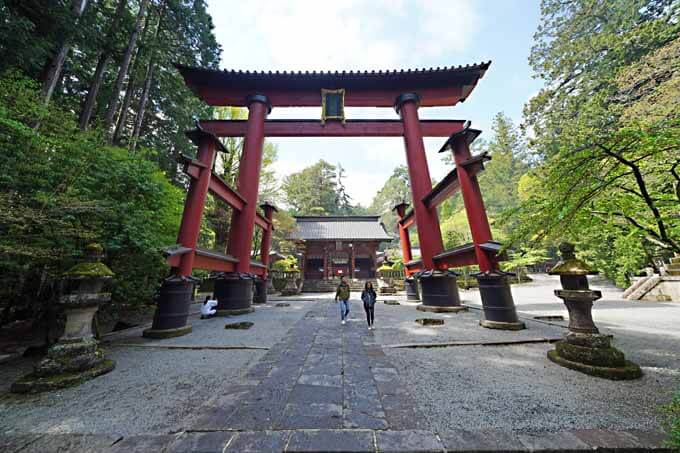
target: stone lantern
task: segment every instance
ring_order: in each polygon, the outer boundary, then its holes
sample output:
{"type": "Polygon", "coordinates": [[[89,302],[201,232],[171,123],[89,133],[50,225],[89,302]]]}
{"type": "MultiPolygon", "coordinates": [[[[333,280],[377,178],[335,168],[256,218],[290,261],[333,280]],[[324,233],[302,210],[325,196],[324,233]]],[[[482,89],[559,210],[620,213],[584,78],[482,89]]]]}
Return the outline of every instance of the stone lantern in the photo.
{"type": "Polygon", "coordinates": [[[589,289],[587,275],[597,274],[582,261],[576,258],[573,244],[563,243],[558,246],[563,258],[548,274],[559,275],[563,289],[555,289],[555,295],[563,300],[569,312],[569,330],[565,339],[556,343],[556,349],[548,351],[548,358],[559,365],[594,376],[616,380],[636,379],[643,375],[639,366],[625,359],[623,352],[612,346],[610,336],[600,334],[592,318],[592,310],[593,302],[601,298],[601,292],[589,289]]]}
{"type": "Polygon", "coordinates": [[[47,355],[34,369],[33,373],[22,378],[11,386],[11,391],[18,393],[34,393],[72,386],[106,373],[114,369],[115,362],[104,357],[93,334],[92,328],[93,318],[101,303],[109,302],[112,294],[102,292],[104,284],[112,278],[113,272],[101,261],[103,249],[99,244],[89,244],[86,249],[86,261],[72,267],[64,275],[66,294],[60,298],[59,305],[63,308],[66,318],[64,333],[55,344],[49,347],[47,355]]]}

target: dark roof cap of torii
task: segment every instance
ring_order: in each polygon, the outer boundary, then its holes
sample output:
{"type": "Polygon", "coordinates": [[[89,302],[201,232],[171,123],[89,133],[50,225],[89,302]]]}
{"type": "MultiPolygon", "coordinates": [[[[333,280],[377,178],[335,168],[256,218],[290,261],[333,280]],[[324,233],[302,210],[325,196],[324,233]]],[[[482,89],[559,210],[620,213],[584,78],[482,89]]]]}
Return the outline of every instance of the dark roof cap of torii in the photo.
{"type": "Polygon", "coordinates": [[[465,100],[479,80],[490,66],[491,61],[476,64],[431,68],[391,70],[353,71],[300,71],[296,72],[282,71],[248,71],[229,69],[222,70],[187,66],[179,64],[175,65],[182,75],[188,87],[199,97],[211,105],[245,106],[245,96],[258,92],[267,95],[274,106],[313,106],[320,105],[320,89],[346,88],[345,106],[362,106],[391,107],[397,95],[406,92],[416,92],[421,95],[421,106],[453,105],[458,102],[465,100]],[[372,96],[359,99],[359,96],[351,96],[352,92],[372,92],[372,96]],[[312,90],[315,95],[312,99],[304,95],[312,90]],[[455,96],[451,91],[452,89],[460,89],[455,96]]]}

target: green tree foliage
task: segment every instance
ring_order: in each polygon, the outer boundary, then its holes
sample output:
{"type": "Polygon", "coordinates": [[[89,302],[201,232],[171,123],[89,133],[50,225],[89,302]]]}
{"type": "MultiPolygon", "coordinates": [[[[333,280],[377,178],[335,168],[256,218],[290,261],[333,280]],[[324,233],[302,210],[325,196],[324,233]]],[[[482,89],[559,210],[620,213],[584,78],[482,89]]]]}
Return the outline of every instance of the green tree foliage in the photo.
{"type": "Polygon", "coordinates": [[[680,228],[678,215],[678,151],[680,147],[680,112],[677,108],[680,73],[678,69],[678,3],[671,1],[576,1],[567,3],[547,0],[542,5],[543,18],[530,59],[535,69],[547,82],[547,86],[524,108],[527,122],[536,135],[531,145],[540,162],[523,189],[524,201],[513,216],[518,226],[513,233],[513,240],[566,238],[579,243],[604,272],[622,285],[655,255],[680,252],[680,228]]]}
{"type": "Polygon", "coordinates": [[[381,215],[381,220],[388,231],[397,232],[396,215],[392,209],[399,203],[411,204],[411,196],[410,185],[407,167],[402,165],[395,168],[392,174],[374,197],[370,206],[369,210],[377,214],[381,215]]]}
{"type": "Polygon", "coordinates": [[[526,153],[526,144],[522,136],[517,130],[510,119],[502,113],[498,113],[494,118],[492,125],[493,136],[483,149],[493,159],[485,165],[485,170],[479,175],[479,183],[483,194],[486,209],[493,217],[506,210],[514,208],[519,205],[518,183],[521,177],[526,173],[529,168],[526,153]]]}
{"type": "Polygon", "coordinates": [[[285,202],[291,209],[292,215],[316,215],[320,216],[331,215],[354,215],[366,213],[365,207],[351,205],[351,199],[345,190],[343,181],[344,175],[344,170],[341,165],[335,166],[321,159],[318,162],[300,171],[289,175],[284,178],[282,188],[285,198],[285,202]]]}
{"type": "Polygon", "coordinates": [[[53,298],[62,272],[75,262],[86,244],[93,241],[103,244],[107,254],[106,262],[116,274],[112,287],[114,303],[150,302],[160,280],[167,271],[160,252],[161,247],[174,243],[182,207],[183,192],[171,184],[159,169],[142,155],[130,155],[127,150],[107,146],[99,134],[78,132],[74,116],[54,106],[45,107],[42,103],[38,84],[14,72],[4,74],[0,80],[0,147],[3,153],[0,169],[0,272],[2,278],[2,300],[7,306],[30,304],[38,314],[46,302],[53,298]],[[38,131],[30,126],[36,119],[42,124],[38,131]]]}
{"type": "Polygon", "coordinates": [[[67,36],[72,50],[68,55],[53,97],[55,102],[79,116],[87,104],[82,102],[94,90],[94,113],[85,126],[96,127],[103,122],[108,107],[115,102],[119,107],[112,118],[117,129],[116,142],[134,149],[143,147],[148,158],[154,160],[178,185],[183,180],[176,161],[181,154],[193,155],[196,149],[184,136],[184,131],[191,128],[196,117],[211,117],[211,109],[195,97],[186,87],[174,64],[180,64],[217,68],[221,51],[212,32],[213,25],[203,0],[173,0],[89,1],[81,19],[76,24],[73,19],[72,1],[21,0],[0,0],[0,71],[12,67],[22,69],[29,77],[42,81],[52,58],[67,36]],[[99,62],[105,56],[100,87],[92,86],[99,62]],[[125,82],[122,91],[115,85],[122,68],[125,82]],[[141,22],[136,24],[142,4],[147,4],[141,22]],[[134,57],[129,65],[124,64],[129,53],[134,57]],[[139,37],[135,40],[130,39],[136,30],[139,37]]]}

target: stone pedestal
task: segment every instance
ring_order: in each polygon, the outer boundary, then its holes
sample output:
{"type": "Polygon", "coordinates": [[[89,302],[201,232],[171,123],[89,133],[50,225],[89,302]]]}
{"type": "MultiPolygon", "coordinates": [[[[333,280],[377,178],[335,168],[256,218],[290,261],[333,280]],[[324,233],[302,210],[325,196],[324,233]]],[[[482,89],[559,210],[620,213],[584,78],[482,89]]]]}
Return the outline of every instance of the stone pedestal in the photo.
{"type": "Polygon", "coordinates": [[[482,327],[502,330],[521,330],[526,328],[525,324],[518,319],[508,280],[508,274],[500,271],[492,271],[473,275],[477,278],[483,309],[480,324],[482,327]]]}
{"type": "Polygon", "coordinates": [[[103,284],[114,275],[107,266],[100,262],[102,250],[100,246],[93,244],[87,248],[87,262],[76,265],[64,274],[69,294],[60,297],[59,304],[66,316],[66,323],[64,333],[55,344],[49,347],[47,355],[34,369],[33,373],[23,377],[11,386],[12,391],[18,393],[35,393],[63,388],[75,385],[113,370],[116,362],[105,358],[92,331],[93,318],[100,304],[110,301],[111,294],[102,292],[103,284]]]}
{"type": "Polygon", "coordinates": [[[299,289],[297,285],[295,280],[291,278],[287,278],[286,281],[284,288],[281,291],[281,296],[293,296],[299,294],[299,289]]]}
{"type": "Polygon", "coordinates": [[[380,277],[377,280],[378,290],[378,294],[383,295],[392,295],[396,294],[396,289],[389,279],[384,279],[380,277]]]}
{"type": "Polygon", "coordinates": [[[253,283],[253,292],[254,290],[253,299],[253,304],[267,304],[267,280],[263,280],[262,278],[256,278],[253,283]]]}
{"type": "Polygon", "coordinates": [[[216,308],[218,316],[231,316],[244,314],[253,312],[254,308],[252,306],[255,275],[244,273],[222,273],[216,276],[214,297],[219,302],[216,308]]]}
{"type": "Polygon", "coordinates": [[[143,337],[160,339],[171,338],[186,335],[192,331],[192,326],[188,322],[188,318],[192,301],[192,297],[196,280],[190,277],[173,275],[162,282],[158,301],[151,328],[144,330],[143,337]]]}
{"type": "Polygon", "coordinates": [[[592,310],[593,302],[601,298],[601,292],[589,289],[587,275],[597,273],[590,270],[586,264],[575,258],[573,245],[564,243],[559,246],[564,258],[548,273],[560,276],[563,289],[555,290],[555,295],[563,300],[569,313],[569,331],[564,340],[556,342],[555,349],[548,352],[548,359],[562,366],[594,376],[615,380],[627,380],[642,377],[642,372],[639,366],[625,359],[624,353],[612,346],[610,337],[600,334],[592,318],[592,310]]]}
{"type": "Polygon", "coordinates": [[[420,301],[420,298],[417,279],[411,277],[407,277],[404,281],[406,293],[406,297],[407,301],[411,301],[415,302],[420,301]]]}
{"type": "Polygon", "coordinates": [[[431,271],[424,271],[417,274],[420,283],[422,304],[416,308],[420,311],[441,313],[466,311],[467,307],[462,306],[458,291],[456,275],[454,272],[446,271],[433,270],[431,271]]]}
{"type": "Polygon", "coordinates": [[[587,374],[598,377],[615,380],[627,380],[640,378],[642,374],[640,367],[634,363],[626,360],[623,352],[611,345],[611,340],[608,336],[599,334],[580,334],[570,332],[563,341],[558,341],[555,345],[555,349],[548,351],[547,357],[556,364],[587,374]]]}
{"type": "Polygon", "coordinates": [[[266,290],[267,294],[273,294],[277,291],[276,290],[273,284],[273,279],[271,276],[267,278],[266,283],[266,290]]]}

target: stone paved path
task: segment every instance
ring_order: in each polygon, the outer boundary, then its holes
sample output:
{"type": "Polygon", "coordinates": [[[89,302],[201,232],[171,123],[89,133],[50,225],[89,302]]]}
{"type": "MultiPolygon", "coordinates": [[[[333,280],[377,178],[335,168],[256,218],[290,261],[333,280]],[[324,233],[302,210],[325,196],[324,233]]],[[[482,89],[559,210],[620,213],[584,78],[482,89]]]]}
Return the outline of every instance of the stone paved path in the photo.
{"type": "Polygon", "coordinates": [[[415,402],[401,383],[396,369],[392,366],[379,345],[372,344],[371,333],[357,316],[345,325],[340,324],[336,304],[323,302],[294,325],[284,341],[271,348],[258,364],[251,368],[243,385],[226,387],[202,409],[191,430],[234,430],[355,429],[398,430],[427,428],[415,402]]]}
{"type": "Polygon", "coordinates": [[[353,320],[341,326],[336,303],[320,300],[290,330],[283,340],[271,347],[259,362],[249,368],[243,381],[236,385],[216,383],[215,394],[190,417],[182,431],[169,434],[121,436],[113,434],[21,434],[0,436],[0,451],[5,452],[189,452],[264,452],[343,451],[350,452],[535,451],[602,451],[605,446],[607,451],[661,451],[662,438],[659,434],[639,431],[581,430],[566,432],[515,433],[468,426],[451,426],[450,430],[439,432],[429,425],[409,389],[400,378],[398,370],[366,327],[362,313],[353,313],[353,320]]]}

